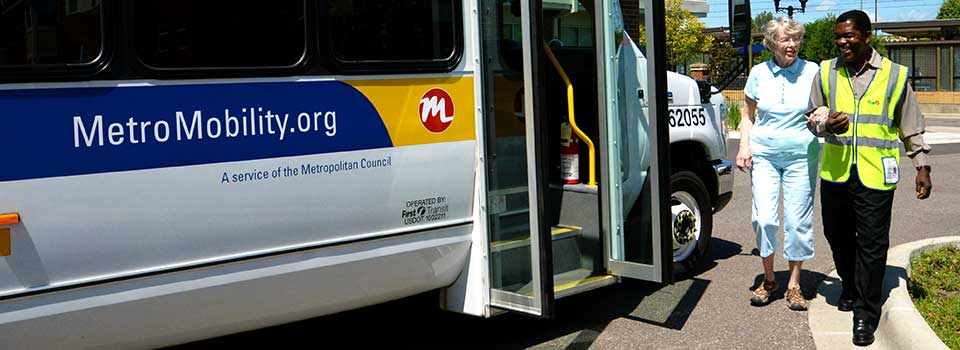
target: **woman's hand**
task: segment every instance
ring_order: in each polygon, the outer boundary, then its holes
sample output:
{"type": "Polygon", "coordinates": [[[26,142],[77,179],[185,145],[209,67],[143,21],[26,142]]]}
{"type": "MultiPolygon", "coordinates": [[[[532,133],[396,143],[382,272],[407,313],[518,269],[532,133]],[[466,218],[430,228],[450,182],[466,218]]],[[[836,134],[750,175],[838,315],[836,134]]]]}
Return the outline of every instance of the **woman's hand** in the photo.
{"type": "Polygon", "coordinates": [[[743,173],[752,168],[752,152],[749,146],[741,144],[738,153],[736,157],[736,165],[743,173]]]}
{"type": "Polygon", "coordinates": [[[819,132],[823,130],[823,126],[827,119],[829,114],[829,107],[822,106],[817,108],[814,112],[810,114],[807,120],[810,129],[815,130],[819,132]]]}

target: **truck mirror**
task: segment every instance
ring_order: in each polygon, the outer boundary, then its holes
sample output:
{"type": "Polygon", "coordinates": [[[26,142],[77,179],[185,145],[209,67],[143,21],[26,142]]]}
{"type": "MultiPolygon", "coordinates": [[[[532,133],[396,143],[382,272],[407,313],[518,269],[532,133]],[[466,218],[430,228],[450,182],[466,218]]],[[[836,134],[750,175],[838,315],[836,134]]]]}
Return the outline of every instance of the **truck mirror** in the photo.
{"type": "Polygon", "coordinates": [[[731,43],[733,48],[747,47],[750,43],[752,22],[749,0],[729,0],[729,19],[731,43]]]}

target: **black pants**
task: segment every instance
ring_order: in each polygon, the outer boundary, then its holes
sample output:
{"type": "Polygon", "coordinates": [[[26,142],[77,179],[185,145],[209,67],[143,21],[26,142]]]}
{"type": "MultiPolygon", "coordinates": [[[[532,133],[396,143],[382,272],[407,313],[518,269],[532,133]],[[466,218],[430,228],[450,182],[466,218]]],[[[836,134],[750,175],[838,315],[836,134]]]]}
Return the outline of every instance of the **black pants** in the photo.
{"type": "Polygon", "coordinates": [[[824,232],[832,251],[834,262],[843,285],[844,294],[855,299],[853,309],[854,319],[864,319],[875,327],[878,325],[882,304],[882,288],[889,244],[889,231],[894,192],[874,190],[866,187],[861,183],[856,166],[853,166],[848,181],[844,183],[821,181],[821,197],[824,232]]]}

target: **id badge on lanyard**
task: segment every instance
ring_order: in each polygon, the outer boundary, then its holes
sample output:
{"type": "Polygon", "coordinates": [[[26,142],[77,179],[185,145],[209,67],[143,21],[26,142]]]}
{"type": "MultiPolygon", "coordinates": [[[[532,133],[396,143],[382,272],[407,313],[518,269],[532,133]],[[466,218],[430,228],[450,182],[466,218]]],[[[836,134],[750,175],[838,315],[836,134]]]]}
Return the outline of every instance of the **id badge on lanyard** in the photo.
{"type": "Polygon", "coordinates": [[[884,171],[885,184],[894,184],[898,183],[900,177],[899,170],[899,166],[897,161],[895,157],[881,157],[882,162],[884,171]]]}

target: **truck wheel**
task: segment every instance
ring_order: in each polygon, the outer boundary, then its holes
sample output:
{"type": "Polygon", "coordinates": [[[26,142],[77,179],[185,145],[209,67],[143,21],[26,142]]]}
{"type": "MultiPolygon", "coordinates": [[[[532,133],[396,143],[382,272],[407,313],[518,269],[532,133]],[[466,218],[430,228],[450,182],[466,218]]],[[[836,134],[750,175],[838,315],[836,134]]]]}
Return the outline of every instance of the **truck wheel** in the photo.
{"type": "Polygon", "coordinates": [[[687,277],[693,273],[706,253],[712,233],[712,212],[706,187],[700,178],[694,173],[690,171],[679,171],[671,176],[672,191],[671,196],[672,231],[674,271],[674,276],[680,278],[687,277]]]}

